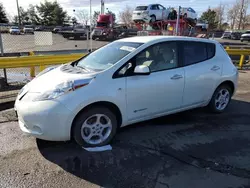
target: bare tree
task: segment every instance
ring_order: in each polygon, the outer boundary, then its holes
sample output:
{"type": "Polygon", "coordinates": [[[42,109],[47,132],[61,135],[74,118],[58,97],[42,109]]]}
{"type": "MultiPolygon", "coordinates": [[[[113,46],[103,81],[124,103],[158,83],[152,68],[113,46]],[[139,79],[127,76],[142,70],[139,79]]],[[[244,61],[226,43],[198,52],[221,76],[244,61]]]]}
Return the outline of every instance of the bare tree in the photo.
{"type": "Polygon", "coordinates": [[[86,26],[88,25],[88,21],[90,20],[88,12],[85,10],[80,10],[76,12],[75,15],[79,23],[81,23],[86,26]]]}
{"type": "Polygon", "coordinates": [[[242,0],[242,5],[241,5],[242,7],[240,17],[239,25],[238,29],[240,29],[240,28],[244,30],[245,29],[245,25],[247,24],[249,20],[248,21],[249,15],[247,15],[247,12],[250,1],[248,0],[242,0]]]}
{"type": "Polygon", "coordinates": [[[230,27],[231,29],[235,29],[238,17],[239,17],[240,11],[240,5],[238,1],[236,1],[236,3],[228,9],[227,16],[228,20],[230,23],[230,27]]]}
{"type": "Polygon", "coordinates": [[[218,29],[222,29],[222,26],[225,20],[225,4],[220,3],[218,7],[213,10],[216,12],[216,21],[218,24],[218,29]]]}
{"type": "Polygon", "coordinates": [[[131,7],[127,6],[126,6],[124,10],[119,12],[119,20],[125,24],[127,26],[128,26],[132,23],[132,19],[133,9],[131,7]]]}

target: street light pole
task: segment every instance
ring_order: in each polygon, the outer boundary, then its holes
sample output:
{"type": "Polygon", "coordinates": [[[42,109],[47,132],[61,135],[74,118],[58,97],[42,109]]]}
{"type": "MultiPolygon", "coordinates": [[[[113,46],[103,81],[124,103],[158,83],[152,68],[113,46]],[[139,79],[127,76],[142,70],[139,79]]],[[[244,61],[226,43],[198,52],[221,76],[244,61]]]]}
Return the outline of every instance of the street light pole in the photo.
{"type": "Polygon", "coordinates": [[[19,5],[18,0],[16,0],[17,8],[18,16],[19,26],[20,28],[21,22],[20,16],[19,5]]]}

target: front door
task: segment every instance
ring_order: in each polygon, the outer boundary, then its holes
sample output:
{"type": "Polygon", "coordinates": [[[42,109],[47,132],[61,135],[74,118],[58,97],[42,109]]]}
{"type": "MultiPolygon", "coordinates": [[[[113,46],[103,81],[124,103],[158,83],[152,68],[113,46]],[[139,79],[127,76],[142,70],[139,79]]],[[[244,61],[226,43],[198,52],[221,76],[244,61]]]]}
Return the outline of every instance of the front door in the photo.
{"type": "Polygon", "coordinates": [[[181,107],[182,103],[183,90],[184,86],[184,68],[179,67],[178,58],[178,51],[177,42],[164,42],[159,44],[153,45],[147,48],[138,54],[131,60],[132,66],[130,70],[139,65],[146,65],[150,67],[151,73],[150,75],[134,75],[132,74],[126,77],[126,89],[127,111],[129,121],[134,121],[148,117],[154,117],[165,113],[171,111],[175,110],[181,107]]]}

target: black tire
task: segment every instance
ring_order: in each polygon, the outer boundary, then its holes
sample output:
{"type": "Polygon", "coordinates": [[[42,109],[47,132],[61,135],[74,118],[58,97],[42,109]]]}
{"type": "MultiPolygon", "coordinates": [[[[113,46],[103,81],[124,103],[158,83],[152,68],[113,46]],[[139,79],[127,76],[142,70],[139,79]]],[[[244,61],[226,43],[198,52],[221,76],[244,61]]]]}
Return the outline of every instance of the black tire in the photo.
{"type": "Polygon", "coordinates": [[[214,113],[220,113],[224,112],[230,103],[232,95],[232,91],[231,87],[227,86],[229,85],[224,84],[220,86],[215,90],[215,91],[210,102],[208,106],[210,111],[214,113]],[[218,95],[221,90],[227,90],[229,93],[229,100],[225,108],[220,110],[216,107],[216,99],[218,95]]]}
{"type": "Polygon", "coordinates": [[[94,147],[103,146],[109,144],[115,135],[117,130],[117,119],[114,113],[109,109],[105,107],[97,106],[93,106],[81,112],[76,119],[74,124],[73,127],[73,136],[75,140],[80,146],[85,147],[94,147]],[[83,123],[90,117],[96,114],[102,114],[106,116],[111,120],[112,128],[110,135],[105,140],[98,144],[91,144],[86,142],[82,137],[81,131],[83,123]]]}
{"type": "Polygon", "coordinates": [[[241,42],[244,42],[244,40],[241,40],[241,42]]]}
{"type": "Polygon", "coordinates": [[[150,22],[151,23],[155,22],[156,20],[156,16],[155,15],[151,15],[153,16],[149,16],[151,17],[150,22]]]}
{"type": "Polygon", "coordinates": [[[183,19],[187,19],[187,14],[185,13],[183,17],[183,19]]]}

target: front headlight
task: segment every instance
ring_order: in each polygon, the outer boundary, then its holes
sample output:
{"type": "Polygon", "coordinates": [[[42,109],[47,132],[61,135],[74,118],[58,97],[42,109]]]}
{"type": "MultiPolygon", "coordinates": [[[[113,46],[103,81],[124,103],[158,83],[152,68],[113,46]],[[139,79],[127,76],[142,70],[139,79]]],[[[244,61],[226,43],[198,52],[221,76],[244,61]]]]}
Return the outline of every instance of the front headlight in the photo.
{"type": "Polygon", "coordinates": [[[44,92],[39,95],[37,95],[34,99],[33,97],[33,101],[39,101],[50,100],[55,99],[62,95],[67,94],[65,93],[71,92],[77,89],[85,86],[89,84],[92,79],[92,78],[88,79],[79,80],[71,81],[66,81],[62,83],[55,86],[55,88],[44,92]]]}

